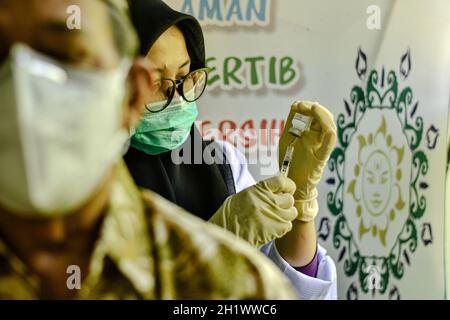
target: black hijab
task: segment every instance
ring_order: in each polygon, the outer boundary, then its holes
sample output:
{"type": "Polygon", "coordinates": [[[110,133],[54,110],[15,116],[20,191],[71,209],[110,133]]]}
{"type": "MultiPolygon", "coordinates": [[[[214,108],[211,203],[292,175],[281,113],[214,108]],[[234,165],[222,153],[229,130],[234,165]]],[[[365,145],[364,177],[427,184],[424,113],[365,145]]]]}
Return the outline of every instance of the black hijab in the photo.
{"type": "Polygon", "coordinates": [[[140,54],[145,56],[156,41],[166,30],[175,25],[180,29],[184,36],[187,48],[191,61],[191,70],[194,70],[205,67],[205,49],[203,33],[199,22],[192,16],[176,11],[171,8],[161,0],[130,0],[130,15],[140,40],[140,54]]]}
{"type": "MultiPolygon", "coordinates": [[[[171,151],[157,155],[149,155],[131,147],[124,158],[124,159],[136,183],[141,187],[152,190],[194,214],[206,220],[210,218],[222,204],[226,197],[236,192],[230,165],[226,164],[174,164],[171,157],[171,151]]],[[[205,54],[203,34],[200,25],[194,17],[175,11],[163,2],[159,0],[130,0],[130,10],[132,21],[137,31],[141,44],[140,50],[142,56],[146,55],[159,36],[172,26],[176,25],[184,35],[191,62],[191,71],[205,66],[205,54]]],[[[200,141],[202,152],[210,142],[203,141],[194,124],[189,137],[180,148],[185,148],[190,145],[190,150],[199,150],[194,145],[200,141]]]]}

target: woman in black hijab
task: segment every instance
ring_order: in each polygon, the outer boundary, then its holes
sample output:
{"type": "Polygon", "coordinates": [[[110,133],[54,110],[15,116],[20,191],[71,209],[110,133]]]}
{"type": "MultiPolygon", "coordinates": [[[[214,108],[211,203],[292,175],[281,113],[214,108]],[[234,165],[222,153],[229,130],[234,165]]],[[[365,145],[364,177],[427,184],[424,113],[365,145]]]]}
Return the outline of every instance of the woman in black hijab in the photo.
{"type": "MultiPolygon", "coordinates": [[[[245,188],[253,185],[254,181],[246,167],[241,173],[234,171],[227,158],[227,149],[231,149],[233,158],[239,157],[235,148],[214,142],[204,141],[194,123],[198,115],[196,101],[205,90],[207,79],[207,70],[205,66],[205,48],[202,30],[197,20],[193,17],[173,10],[160,0],[134,0],[129,3],[131,16],[141,42],[140,53],[154,63],[162,78],[159,88],[146,106],[146,112],[141,123],[132,136],[130,149],[124,158],[137,184],[142,187],[152,190],[201,218],[213,222],[234,232],[254,245],[261,245],[282,236],[290,230],[292,221],[296,215],[290,191],[295,188],[289,179],[278,177],[271,181],[273,191],[266,186],[261,186],[260,207],[265,205],[273,209],[265,226],[259,225],[256,229],[265,231],[251,238],[242,227],[232,225],[223,220],[233,220],[225,217],[225,208],[218,213],[226,198],[245,188]],[[270,199],[274,193],[278,196],[276,202],[270,199]],[[173,157],[181,154],[182,163],[173,157]],[[235,183],[236,175],[240,175],[240,183],[235,183]],[[278,203],[281,196],[281,202],[287,203],[281,207],[278,203]],[[238,227],[241,232],[235,232],[238,227]]],[[[239,210],[249,212],[250,207],[254,209],[258,207],[247,201],[248,196],[243,194],[233,198],[234,202],[239,204],[239,210]]],[[[258,212],[252,215],[253,225],[247,223],[250,227],[258,223],[258,212]]],[[[242,217],[245,212],[238,212],[242,217]]]]}
{"type": "Polygon", "coordinates": [[[279,265],[288,275],[302,298],[335,297],[335,280],[334,264],[322,248],[317,246],[314,223],[305,224],[289,233],[297,216],[293,195],[297,187],[292,180],[282,177],[275,177],[251,186],[254,182],[246,167],[240,172],[233,172],[232,167],[225,161],[203,161],[212,145],[217,152],[213,160],[231,157],[240,158],[224,145],[215,145],[203,140],[194,123],[198,115],[195,103],[205,89],[207,78],[205,67],[205,48],[202,30],[197,20],[193,17],[173,10],[160,0],[130,0],[131,17],[141,42],[141,54],[150,60],[161,75],[161,79],[152,99],[146,106],[146,112],[141,123],[132,136],[130,148],[124,158],[134,179],[139,186],[150,189],[198,216],[225,228],[258,247],[264,245],[261,250],[279,265]],[[294,253],[291,265],[300,267],[292,267],[282,258],[273,244],[274,239],[286,239],[283,252],[294,253]],[[236,176],[247,176],[248,188],[241,191],[242,185],[236,187],[236,176]],[[191,161],[180,163],[173,155],[181,155],[182,159],[191,161]],[[319,267],[324,272],[324,276],[318,274],[319,267]],[[305,271],[306,276],[296,275],[305,271]],[[199,154],[201,162],[196,161],[199,154]]]}
{"type": "MultiPolygon", "coordinates": [[[[148,143],[134,139],[131,143],[131,147],[124,158],[137,184],[142,187],[150,189],[207,221],[214,214],[228,196],[235,193],[235,188],[230,166],[226,164],[206,164],[202,161],[197,164],[175,164],[172,158],[170,150],[154,146],[160,142],[154,139],[148,143]]],[[[161,1],[138,0],[130,2],[130,11],[141,42],[140,53],[146,57],[157,39],[167,31],[175,26],[182,32],[190,59],[190,67],[183,66],[180,70],[174,70],[176,75],[181,70],[185,74],[205,67],[205,54],[203,34],[199,23],[191,16],[174,11],[161,1]]],[[[194,144],[200,144],[202,152],[208,143],[203,141],[192,120],[189,135],[183,145],[177,147],[192,151],[196,148],[194,144]]],[[[177,29],[171,29],[172,36],[176,36],[177,29]]],[[[178,48],[172,48],[173,52],[178,48]]]]}

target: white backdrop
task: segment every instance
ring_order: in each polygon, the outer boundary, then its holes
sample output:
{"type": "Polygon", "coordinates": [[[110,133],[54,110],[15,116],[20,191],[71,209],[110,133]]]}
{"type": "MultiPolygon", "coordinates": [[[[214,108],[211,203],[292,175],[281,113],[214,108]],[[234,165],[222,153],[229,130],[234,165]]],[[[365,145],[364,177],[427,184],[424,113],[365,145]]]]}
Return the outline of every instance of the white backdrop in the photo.
{"type": "MultiPolygon", "coordinates": [[[[166,0],[174,9],[193,14],[201,21],[205,35],[208,64],[213,70],[210,75],[210,86],[198,104],[205,137],[234,138],[226,129],[281,129],[291,103],[299,99],[318,101],[334,113],[339,129],[339,142],[332,156],[319,189],[320,214],[317,221],[320,241],[336,261],[339,278],[338,285],[340,299],[404,299],[427,298],[440,299],[446,297],[445,251],[445,181],[448,141],[447,131],[450,95],[450,0],[402,0],[392,1],[340,0],[166,0]],[[224,133],[219,135],[211,130],[218,128],[224,133]]],[[[266,139],[251,132],[235,141],[254,163],[249,167],[256,178],[261,179],[276,174],[277,166],[276,148],[278,135],[266,139]],[[266,147],[276,152],[268,154],[266,147]]]]}

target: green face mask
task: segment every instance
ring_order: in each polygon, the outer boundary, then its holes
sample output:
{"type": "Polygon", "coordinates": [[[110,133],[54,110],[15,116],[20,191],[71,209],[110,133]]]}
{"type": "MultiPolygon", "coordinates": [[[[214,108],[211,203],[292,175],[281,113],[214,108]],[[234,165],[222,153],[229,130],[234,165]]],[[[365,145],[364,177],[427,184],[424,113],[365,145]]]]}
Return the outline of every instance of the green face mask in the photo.
{"type": "Polygon", "coordinates": [[[191,128],[198,115],[197,107],[195,102],[187,102],[181,99],[172,102],[169,106],[160,112],[154,113],[148,111],[144,114],[140,124],[136,129],[131,139],[131,146],[150,155],[155,155],[174,150],[186,141],[190,133],[191,128]]]}

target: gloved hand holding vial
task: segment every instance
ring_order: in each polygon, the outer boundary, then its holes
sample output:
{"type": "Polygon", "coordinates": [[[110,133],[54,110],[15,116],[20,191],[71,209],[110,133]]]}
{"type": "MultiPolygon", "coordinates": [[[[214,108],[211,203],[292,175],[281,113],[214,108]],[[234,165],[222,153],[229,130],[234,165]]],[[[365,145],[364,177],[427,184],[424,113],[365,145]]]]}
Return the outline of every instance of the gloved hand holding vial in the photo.
{"type": "Polygon", "coordinates": [[[317,102],[300,101],[293,104],[286,123],[286,127],[280,139],[279,148],[279,161],[281,169],[281,175],[291,178],[296,184],[297,188],[294,194],[295,201],[295,205],[298,211],[298,215],[297,219],[306,222],[313,220],[317,214],[318,210],[317,197],[317,191],[316,187],[319,182],[322,175],[325,164],[336,142],[336,127],[331,113],[317,102]]]}

